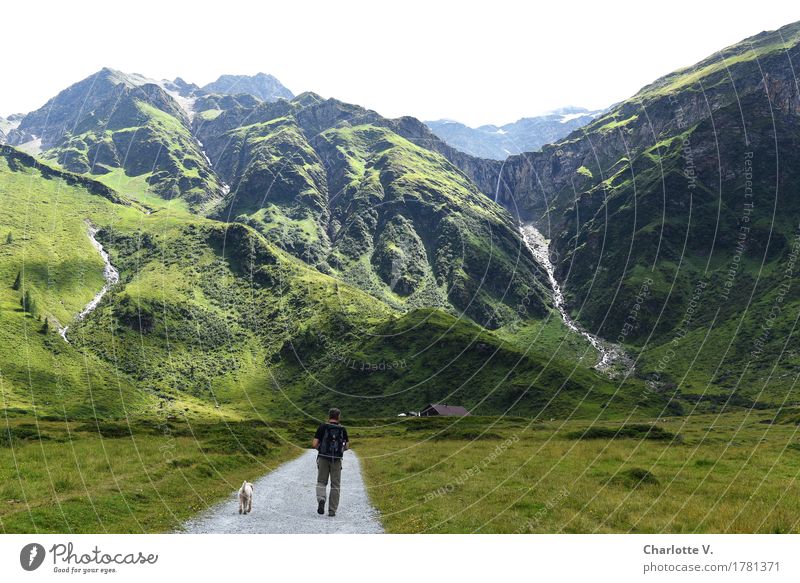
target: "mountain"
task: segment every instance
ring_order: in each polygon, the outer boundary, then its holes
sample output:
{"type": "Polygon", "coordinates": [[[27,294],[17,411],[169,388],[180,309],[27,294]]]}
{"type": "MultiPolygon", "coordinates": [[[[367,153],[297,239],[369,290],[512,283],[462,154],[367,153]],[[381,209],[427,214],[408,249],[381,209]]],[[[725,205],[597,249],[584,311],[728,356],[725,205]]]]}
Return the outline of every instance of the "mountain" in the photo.
{"type": "Polygon", "coordinates": [[[509,156],[539,150],[543,145],[553,143],[566,136],[576,129],[584,126],[603,113],[602,110],[589,111],[583,108],[567,107],[542,116],[524,118],[502,126],[488,125],[473,128],[452,120],[425,121],[426,125],[442,140],[461,151],[474,156],[498,160],[503,160],[509,156]]]}
{"type": "MultiPolygon", "coordinates": [[[[343,279],[398,309],[437,307],[461,313],[492,329],[531,316],[544,317],[550,303],[546,277],[526,247],[511,216],[490,201],[440,153],[469,158],[441,142],[413,117],[388,120],[367,109],[306,93],[293,100],[263,101],[251,93],[216,94],[181,80],[155,81],[142,75],[104,69],[58,94],[40,109],[26,115],[9,135],[11,145],[37,145],[30,150],[72,172],[91,175],[154,210],[177,200],[194,213],[253,226],[274,243],[319,270],[343,279]]],[[[274,78],[260,75],[246,80],[263,83],[274,78]]]]}
{"type": "Polygon", "coordinates": [[[800,307],[800,285],[794,277],[798,242],[800,174],[800,97],[794,71],[800,63],[800,22],[772,32],[764,32],[725,49],[700,62],[659,79],[565,139],[536,152],[508,158],[498,174],[498,200],[524,220],[534,222],[551,240],[551,251],[573,315],[587,327],[607,338],[620,338],[642,352],[640,372],[658,387],[698,393],[723,403],[739,397],[768,400],[786,399],[799,352],[794,315],[800,307]]]}
{"type": "Polygon", "coordinates": [[[173,81],[164,80],[160,84],[168,91],[174,94],[177,93],[180,97],[189,98],[200,92],[200,88],[196,84],[187,82],[180,77],[176,77],[173,81]]]}
{"type": "Polygon", "coordinates": [[[273,75],[261,73],[252,76],[242,75],[221,75],[217,80],[202,87],[203,92],[214,94],[231,95],[244,93],[252,95],[265,102],[272,102],[282,99],[290,100],[294,97],[293,93],[279,82],[273,75]]]}
{"type": "Polygon", "coordinates": [[[483,326],[493,329],[523,317],[542,317],[548,312],[549,298],[545,275],[525,246],[511,216],[482,193],[442,155],[410,140],[412,123],[406,118],[392,121],[361,107],[305,93],[290,101],[250,104],[239,101],[217,102],[211,110],[197,112],[194,131],[204,145],[215,170],[232,187],[217,218],[250,224],[275,244],[321,270],[356,285],[397,308],[439,307],[464,313],[483,326]]]}
{"type": "Polygon", "coordinates": [[[8,134],[18,126],[24,116],[21,114],[13,114],[6,118],[0,117],[0,144],[6,143],[8,134]]]}
{"type": "Polygon", "coordinates": [[[556,413],[570,411],[619,413],[638,400],[659,407],[664,400],[644,394],[643,384],[626,386],[624,398],[613,398],[618,386],[591,369],[595,351],[553,315],[546,273],[525,245],[513,216],[487,197],[448,157],[481,175],[496,177],[494,162],[467,156],[444,143],[416,118],[385,119],[369,109],[308,93],[270,103],[248,93],[214,94],[180,79],[155,81],[144,76],[105,69],[68,88],[8,129],[12,143],[32,149],[36,158],[6,145],[0,154],[0,206],[0,226],[9,241],[0,250],[0,276],[9,282],[0,292],[0,335],[8,345],[24,345],[28,365],[11,353],[0,357],[8,397],[19,411],[39,410],[81,417],[96,409],[107,417],[165,415],[295,415],[297,406],[326,407],[333,401],[349,404],[354,415],[377,415],[418,408],[422,401],[452,398],[478,412],[556,413]],[[119,279],[103,291],[110,264],[119,279]],[[34,393],[25,393],[31,378],[37,379],[34,393]]]}
{"type": "Polygon", "coordinates": [[[138,177],[163,199],[180,199],[199,209],[211,209],[222,196],[223,186],[211,168],[200,146],[191,134],[190,119],[191,111],[183,107],[162,85],[138,75],[130,75],[105,68],[59,93],[39,109],[24,116],[17,128],[8,133],[8,142],[13,145],[35,144],[45,159],[51,160],[72,171],[116,178],[119,170],[129,177],[138,177]]]}
{"type": "Polygon", "coordinates": [[[321,272],[274,245],[251,226],[205,218],[178,206],[151,211],[93,179],[54,168],[6,145],[0,149],[0,230],[8,236],[0,251],[0,337],[5,345],[21,348],[0,352],[6,409],[15,414],[57,415],[61,418],[137,418],[289,416],[297,414],[297,408],[325,408],[334,402],[348,404],[353,415],[391,414],[419,406],[423,401],[453,398],[477,413],[517,412],[527,414],[620,414],[638,402],[656,411],[665,401],[639,386],[625,384],[622,396],[618,385],[589,369],[561,359],[552,348],[565,339],[551,323],[538,343],[515,344],[465,319],[436,308],[401,310],[352,285],[321,272]],[[79,317],[104,284],[103,258],[91,241],[91,225],[120,278],[89,312],[79,317]],[[65,341],[56,330],[68,325],[65,341]]]}

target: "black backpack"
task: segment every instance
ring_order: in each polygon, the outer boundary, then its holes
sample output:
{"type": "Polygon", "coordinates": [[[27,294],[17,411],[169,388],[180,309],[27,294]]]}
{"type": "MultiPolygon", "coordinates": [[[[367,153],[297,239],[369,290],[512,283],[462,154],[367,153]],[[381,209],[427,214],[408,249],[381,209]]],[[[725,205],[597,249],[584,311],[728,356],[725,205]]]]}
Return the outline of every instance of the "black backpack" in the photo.
{"type": "Polygon", "coordinates": [[[344,435],[344,428],[337,424],[326,424],[323,436],[319,446],[319,455],[331,459],[340,459],[343,457],[345,441],[344,435]]]}

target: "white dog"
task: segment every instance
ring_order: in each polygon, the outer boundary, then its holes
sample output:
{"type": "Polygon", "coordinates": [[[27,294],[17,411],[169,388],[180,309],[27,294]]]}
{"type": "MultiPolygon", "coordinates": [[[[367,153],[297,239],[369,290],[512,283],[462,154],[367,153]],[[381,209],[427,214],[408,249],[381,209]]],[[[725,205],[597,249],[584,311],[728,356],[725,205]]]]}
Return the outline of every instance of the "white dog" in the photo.
{"type": "Polygon", "coordinates": [[[247,514],[252,510],[253,490],[253,484],[249,482],[244,481],[238,493],[239,503],[239,514],[247,514]]]}

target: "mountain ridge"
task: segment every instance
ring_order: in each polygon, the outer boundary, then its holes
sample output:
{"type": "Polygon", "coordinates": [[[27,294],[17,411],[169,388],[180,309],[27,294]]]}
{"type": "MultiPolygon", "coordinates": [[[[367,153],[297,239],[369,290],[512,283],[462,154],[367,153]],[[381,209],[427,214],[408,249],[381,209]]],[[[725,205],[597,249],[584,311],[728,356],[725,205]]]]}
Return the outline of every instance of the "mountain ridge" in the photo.
{"type": "MultiPolygon", "coordinates": [[[[792,193],[798,189],[795,158],[800,95],[794,73],[800,58],[800,23],[794,23],[728,47],[693,66],[659,78],[583,128],[538,152],[509,157],[498,174],[498,200],[525,221],[533,221],[551,241],[551,250],[559,259],[555,267],[573,315],[594,333],[613,338],[626,329],[625,340],[638,348],[645,347],[643,375],[652,374],[658,386],[671,386],[688,373],[695,391],[710,385],[720,391],[754,392],[750,387],[764,381],[759,370],[766,365],[763,352],[751,363],[746,331],[756,328],[774,294],[770,287],[791,256],[792,227],[788,218],[800,217],[792,193]],[[684,331],[681,323],[699,280],[705,283],[702,296],[722,298],[721,302],[705,302],[684,331]],[[635,326],[629,329],[623,324],[647,280],[651,281],[635,326]],[[662,359],[674,334],[686,339],[681,359],[662,359]],[[679,363],[702,358],[704,371],[685,371],[679,363]],[[709,335],[709,353],[698,352],[697,335],[709,335]],[[744,207],[746,191],[760,193],[753,208],[744,207]],[[741,315],[738,301],[752,303],[750,313],[741,315]],[[731,286],[726,272],[733,261],[736,265],[731,286]],[[715,323],[710,333],[703,327],[715,323]]],[[[778,350],[778,327],[790,335],[791,322],[779,318],[770,336],[773,350],[778,350]]],[[[782,301],[794,303],[797,298],[794,288],[782,301]]],[[[790,336],[790,350],[795,351],[795,339],[790,336]]]]}
{"type": "Polygon", "coordinates": [[[290,100],[294,98],[294,94],[272,75],[259,72],[254,75],[239,75],[223,74],[215,81],[204,85],[201,90],[206,93],[232,95],[246,93],[253,95],[263,101],[271,102],[280,99],[290,100]]]}
{"type": "Polygon", "coordinates": [[[555,142],[588,123],[603,113],[603,109],[592,111],[582,108],[569,106],[538,116],[520,118],[516,121],[502,125],[487,124],[476,127],[471,127],[452,120],[433,120],[424,122],[436,135],[450,145],[469,155],[503,161],[509,156],[526,152],[539,150],[542,146],[555,142]]]}

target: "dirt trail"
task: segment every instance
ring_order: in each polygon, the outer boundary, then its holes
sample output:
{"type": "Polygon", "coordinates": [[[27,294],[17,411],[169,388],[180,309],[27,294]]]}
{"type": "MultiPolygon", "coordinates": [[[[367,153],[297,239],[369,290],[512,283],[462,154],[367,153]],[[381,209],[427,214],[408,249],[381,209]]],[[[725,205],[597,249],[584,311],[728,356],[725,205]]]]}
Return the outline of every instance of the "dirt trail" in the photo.
{"type": "Polygon", "coordinates": [[[382,533],[383,529],[379,521],[378,513],[370,504],[363,481],[357,456],[351,451],[346,452],[343,462],[341,496],[339,508],[335,517],[317,515],[314,489],[316,478],[316,451],[309,450],[298,458],[282,465],[272,472],[254,481],[254,499],[252,512],[247,515],[238,515],[238,492],[233,492],[228,499],[185,523],[181,532],[192,533],[303,533],[321,534],[332,533],[382,533]]]}

